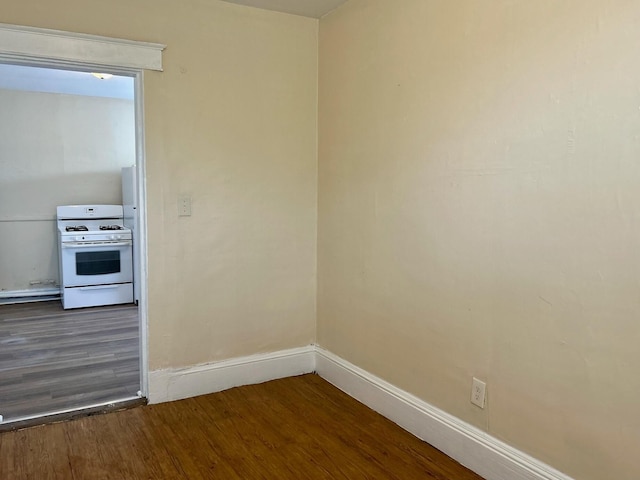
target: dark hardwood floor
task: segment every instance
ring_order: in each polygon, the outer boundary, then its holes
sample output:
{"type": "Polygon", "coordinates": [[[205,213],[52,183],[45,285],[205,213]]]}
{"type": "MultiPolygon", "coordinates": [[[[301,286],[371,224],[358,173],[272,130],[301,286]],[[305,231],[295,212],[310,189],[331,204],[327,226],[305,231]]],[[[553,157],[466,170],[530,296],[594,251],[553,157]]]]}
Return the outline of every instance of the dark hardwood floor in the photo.
{"type": "Polygon", "coordinates": [[[123,305],[63,310],[60,301],[0,305],[0,413],[6,422],[29,416],[41,415],[60,410],[83,407],[136,396],[139,386],[139,361],[138,314],[136,305],[123,305]]]}
{"type": "Polygon", "coordinates": [[[0,478],[5,479],[225,479],[391,479],[482,480],[478,476],[337,389],[316,375],[311,374],[232,389],[222,392],[174,402],[144,407],[0,434],[0,478]]]}

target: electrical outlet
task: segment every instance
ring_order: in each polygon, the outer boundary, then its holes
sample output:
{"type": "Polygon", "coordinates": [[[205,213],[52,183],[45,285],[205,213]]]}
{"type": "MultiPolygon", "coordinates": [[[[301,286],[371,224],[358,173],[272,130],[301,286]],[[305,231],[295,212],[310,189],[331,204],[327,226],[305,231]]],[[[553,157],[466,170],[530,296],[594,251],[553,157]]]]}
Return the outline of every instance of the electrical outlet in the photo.
{"type": "Polygon", "coordinates": [[[486,391],[486,383],[474,377],[473,379],[471,397],[471,402],[484,410],[486,391]]]}
{"type": "Polygon", "coordinates": [[[186,195],[178,196],[178,216],[191,216],[191,200],[190,196],[186,195]]]}

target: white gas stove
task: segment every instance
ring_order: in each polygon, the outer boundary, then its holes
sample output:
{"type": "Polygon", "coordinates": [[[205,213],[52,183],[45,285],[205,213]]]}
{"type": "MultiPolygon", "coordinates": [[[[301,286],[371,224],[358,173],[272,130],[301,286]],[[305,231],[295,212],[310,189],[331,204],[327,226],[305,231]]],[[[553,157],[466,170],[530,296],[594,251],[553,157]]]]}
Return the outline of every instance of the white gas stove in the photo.
{"type": "Polygon", "coordinates": [[[60,273],[62,288],[62,301],[64,309],[133,302],[132,243],[131,230],[123,226],[123,207],[119,205],[73,205],[57,207],[57,218],[60,264],[60,273]]]}

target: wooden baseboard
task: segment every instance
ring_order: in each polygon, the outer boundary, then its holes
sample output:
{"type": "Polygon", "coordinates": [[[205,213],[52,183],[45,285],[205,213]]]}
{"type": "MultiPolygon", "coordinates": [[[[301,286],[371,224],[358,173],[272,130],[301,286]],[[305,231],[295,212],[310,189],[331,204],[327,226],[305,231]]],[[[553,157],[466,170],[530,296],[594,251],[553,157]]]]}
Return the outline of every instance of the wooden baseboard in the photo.
{"type": "Polygon", "coordinates": [[[153,404],[176,400],[220,391],[238,386],[261,383],[266,381],[313,372],[315,368],[315,353],[314,346],[309,346],[270,353],[247,356],[209,364],[200,365],[179,369],[159,370],[149,372],[149,402],[153,404]]]}
{"type": "Polygon", "coordinates": [[[316,370],[319,375],[343,391],[396,423],[406,430],[429,443],[488,480],[573,480],[566,475],[482,431],[365,371],[324,349],[316,346],[316,370]]]}

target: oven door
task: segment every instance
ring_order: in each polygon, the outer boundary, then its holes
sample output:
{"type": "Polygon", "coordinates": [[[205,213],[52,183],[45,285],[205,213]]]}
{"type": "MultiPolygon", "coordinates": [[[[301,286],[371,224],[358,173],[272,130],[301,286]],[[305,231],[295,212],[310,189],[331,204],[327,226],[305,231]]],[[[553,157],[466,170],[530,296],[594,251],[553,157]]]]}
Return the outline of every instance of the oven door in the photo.
{"type": "Polygon", "coordinates": [[[121,241],[89,242],[61,242],[61,268],[63,287],[89,286],[132,282],[132,243],[130,239],[121,241]]]}

